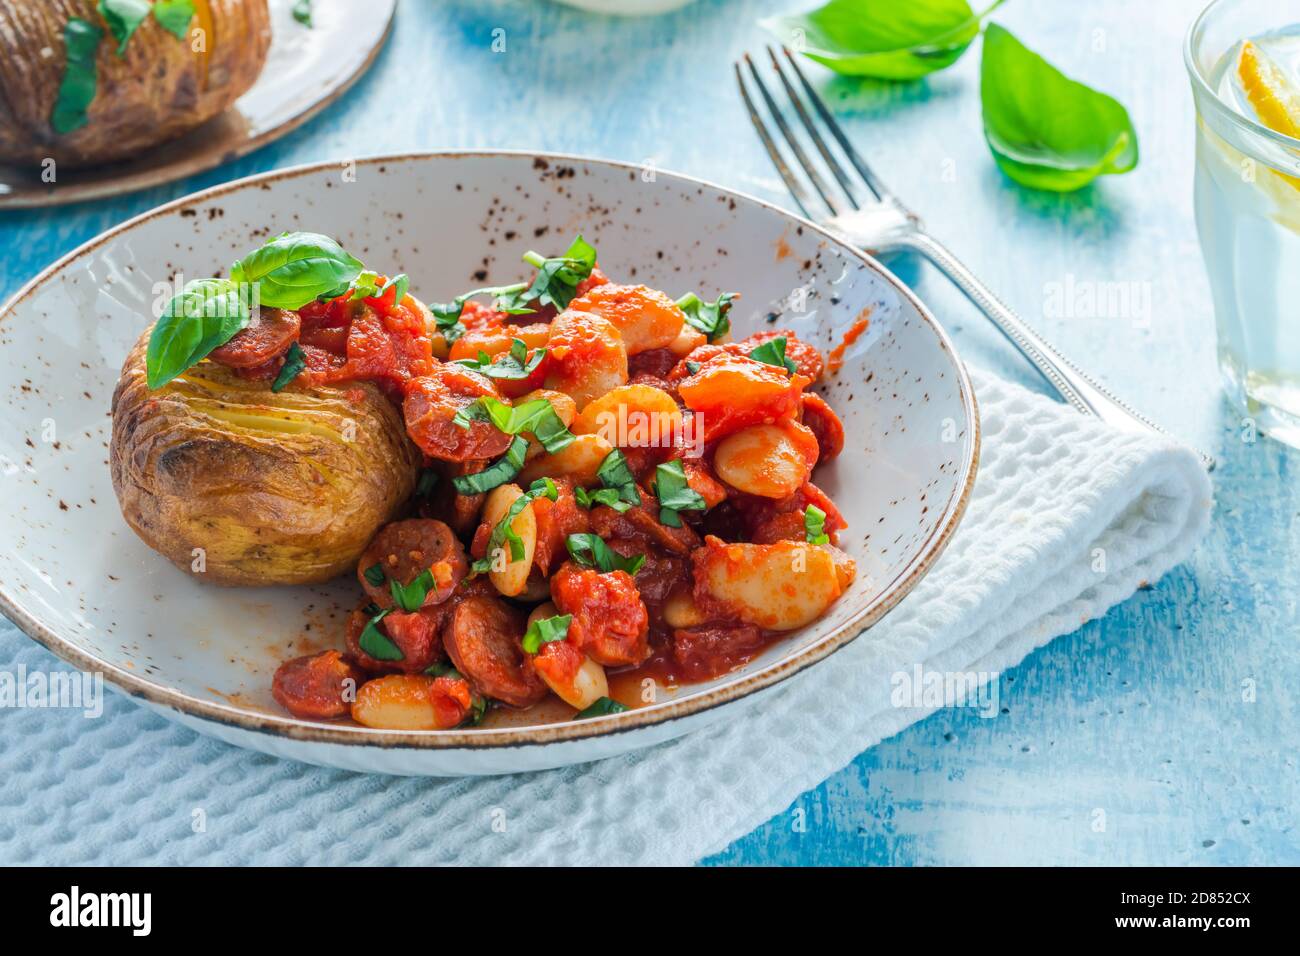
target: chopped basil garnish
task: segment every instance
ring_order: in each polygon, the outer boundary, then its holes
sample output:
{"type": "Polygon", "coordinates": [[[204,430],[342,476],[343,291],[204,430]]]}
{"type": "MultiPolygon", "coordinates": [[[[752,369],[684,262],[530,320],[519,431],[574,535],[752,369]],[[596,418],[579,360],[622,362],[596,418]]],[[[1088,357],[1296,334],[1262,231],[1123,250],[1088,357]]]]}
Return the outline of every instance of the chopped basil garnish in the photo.
{"type": "Polygon", "coordinates": [[[730,329],[730,324],[727,314],[738,294],[734,293],[723,293],[713,302],[702,301],[696,293],[688,293],[679,299],[676,303],[685,315],[687,323],[699,331],[704,333],[710,342],[714,341],[727,333],[730,329]]]}
{"type": "Polygon", "coordinates": [[[312,0],[296,0],[292,12],[293,18],[298,22],[309,28],[314,28],[312,16],[312,0]]]}
{"type": "Polygon", "coordinates": [[[498,362],[483,351],[479,351],[477,359],[460,359],[455,362],[472,369],[487,377],[502,380],[521,380],[529,378],[537,369],[547,354],[547,349],[537,349],[529,359],[527,345],[520,339],[515,338],[508,354],[498,362]]]}
{"type": "Polygon", "coordinates": [[[541,478],[531,484],[529,489],[514,501],[508,511],[492,530],[485,551],[484,557],[476,560],[471,566],[471,570],[474,575],[485,573],[493,569],[496,554],[508,545],[512,563],[524,559],[523,541],[512,528],[513,521],[529,503],[539,497],[545,497],[552,501],[557,500],[559,490],[551,478],[541,478]]]}
{"type": "Polygon", "coordinates": [[[187,38],[189,26],[195,14],[195,10],[193,0],[155,0],[153,7],[153,16],[163,29],[171,33],[179,39],[183,40],[187,38]]]}
{"type": "Polygon", "coordinates": [[[632,558],[626,558],[611,549],[598,534],[570,534],[566,540],[566,548],[575,562],[585,568],[593,568],[601,572],[623,571],[634,576],[645,563],[646,557],[642,554],[632,558]]]}
{"type": "Polygon", "coordinates": [[[608,697],[601,697],[586,708],[575,715],[574,719],[585,719],[621,713],[629,710],[626,706],[608,697]]]}
{"type": "Polygon", "coordinates": [[[581,487],[575,488],[575,497],[578,504],[587,509],[602,505],[612,508],[620,514],[641,503],[641,498],[633,475],[622,451],[615,449],[608,454],[596,472],[603,487],[593,492],[581,487]]]}
{"type": "Polygon", "coordinates": [[[463,495],[470,495],[483,493],[512,480],[523,468],[528,445],[527,441],[521,437],[515,437],[505,454],[482,471],[474,474],[453,477],[452,482],[458,492],[463,495]]]}
{"type": "Polygon", "coordinates": [[[96,52],[104,32],[93,23],[78,17],[69,18],[64,30],[64,40],[66,52],[66,66],[51,115],[51,126],[56,133],[65,135],[85,125],[87,121],[87,110],[96,96],[97,78],[96,52]]]}
{"type": "Polygon", "coordinates": [[[777,367],[784,367],[791,375],[797,371],[797,367],[793,361],[786,356],[787,339],[783,336],[777,336],[763,343],[749,353],[749,358],[777,367]]]}
{"type": "Polygon", "coordinates": [[[539,619],[529,624],[522,640],[522,647],[525,652],[531,654],[537,654],[542,644],[566,639],[572,618],[572,614],[565,614],[539,619]]]}
{"type": "Polygon", "coordinates": [[[445,661],[439,661],[429,666],[424,672],[425,675],[437,677],[448,677],[452,679],[465,679],[454,666],[445,661]]]}
{"type": "Polygon", "coordinates": [[[816,545],[829,544],[829,537],[824,530],[826,514],[823,510],[813,505],[808,505],[805,511],[804,518],[805,533],[807,542],[816,545]]]}
{"type": "Polygon", "coordinates": [[[579,234],[561,257],[545,258],[532,250],[524,255],[524,261],[538,268],[537,276],[525,288],[498,296],[497,307],[506,311],[528,308],[535,300],[541,307],[552,306],[563,311],[576,296],[577,286],[589,277],[596,263],[596,250],[579,234]]]}
{"type": "Polygon", "coordinates": [[[372,271],[365,270],[353,281],[350,287],[350,301],[357,301],[368,298],[381,299],[386,296],[390,289],[396,289],[394,304],[400,304],[409,291],[409,277],[404,274],[400,274],[380,284],[378,274],[372,271]]]}
{"type": "Polygon", "coordinates": [[[394,661],[403,659],[403,654],[394,642],[379,630],[378,625],[380,621],[395,609],[390,608],[378,612],[368,621],[359,638],[360,649],[373,658],[384,661],[394,661]]]}
{"type": "Polygon", "coordinates": [[[363,575],[366,581],[373,586],[378,587],[382,586],[386,578],[386,576],[381,563],[378,562],[364,570],[363,575]]]}
{"type": "Polygon", "coordinates": [[[130,38],[150,13],[151,7],[149,0],[99,0],[97,9],[107,24],[110,32],[118,42],[117,56],[123,59],[130,38]]]}
{"type": "Polygon", "coordinates": [[[531,432],[548,452],[558,452],[576,440],[547,399],[536,399],[514,407],[490,396],[485,396],[460,410],[453,419],[453,424],[466,429],[473,420],[488,420],[500,431],[506,434],[518,436],[523,432],[531,432]]]}
{"type": "Polygon", "coordinates": [[[422,606],[429,591],[435,588],[435,580],[431,569],[426,569],[408,584],[404,585],[395,579],[390,579],[390,590],[395,604],[404,611],[409,613],[417,611],[422,606]]]}
{"type": "Polygon", "coordinates": [[[690,375],[694,375],[698,373],[701,367],[700,362],[690,361],[686,361],[686,369],[690,375]]]}
{"type": "Polygon", "coordinates": [[[657,465],[652,489],[660,504],[660,521],[667,526],[678,528],[682,526],[678,511],[707,511],[707,504],[704,498],[690,487],[680,459],[675,459],[669,463],[657,465]]]}
{"type": "Polygon", "coordinates": [[[291,383],[306,366],[303,352],[299,344],[295,341],[290,346],[286,354],[285,361],[271,387],[273,392],[280,392],[291,383]]]}

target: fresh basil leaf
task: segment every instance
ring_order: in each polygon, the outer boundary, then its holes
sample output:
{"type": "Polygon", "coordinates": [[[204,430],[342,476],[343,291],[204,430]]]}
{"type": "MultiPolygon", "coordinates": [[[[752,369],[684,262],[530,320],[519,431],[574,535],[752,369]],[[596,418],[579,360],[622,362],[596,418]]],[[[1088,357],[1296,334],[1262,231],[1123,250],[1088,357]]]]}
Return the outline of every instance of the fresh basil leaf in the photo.
{"type": "Polygon", "coordinates": [[[312,16],[312,0],[296,0],[292,10],[292,14],[295,20],[309,28],[314,28],[312,16]]]}
{"type": "Polygon", "coordinates": [[[481,724],[491,706],[491,702],[487,698],[477,694],[471,694],[471,708],[465,719],[460,726],[465,727],[472,727],[481,724]]]}
{"type": "Polygon", "coordinates": [[[473,420],[488,420],[503,433],[516,436],[524,432],[531,432],[548,452],[558,452],[576,440],[547,398],[537,399],[513,406],[490,396],[485,396],[463,408],[453,418],[453,424],[466,429],[473,420]]]}
{"type": "Polygon", "coordinates": [[[624,705],[606,696],[599,698],[586,708],[575,715],[574,719],[586,719],[625,712],[629,709],[624,705]]]}
{"type": "Polygon", "coordinates": [[[294,341],[287,351],[285,361],[271,387],[272,391],[278,393],[288,386],[306,367],[304,355],[299,343],[294,341]]]}
{"type": "Polygon", "coordinates": [[[681,297],[675,302],[683,312],[687,323],[705,335],[712,342],[728,333],[730,329],[730,322],[727,316],[733,303],[738,297],[738,293],[723,293],[713,302],[702,301],[693,291],[681,297]]]}
{"type": "Polygon", "coordinates": [[[1001,26],[991,22],[985,32],[981,67],[981,95],[985,136],[998,166],[1013,180],[1027,187],[1062,192],[1080,189],[1100,175],[1124,173],[1138,166],[1138,137],[1126,110],[1116,99],[1066,77],[1001,26]]]}
{"type": "Polygon", "coordinates": [[[358,639],[360,649],[374,659],[385,661],[391,661],[402,660],[404,656],[401,651],[393,641],[378,628],[378,623],[394,609],[390,608],[379,612],[369,620],[358,639]]]}
{"type": "Polygon", "coordinates": [[[592,491],[579,487],[575,489],[575,499],[578,505],[584,508],[589,509],[602,505],[611,508],[620,514],[628,511],[633,507],[633,503],[624,501],[618,489],[603,488],[592,491]]]}
{"type": "Polygon", "coordinates": [[[960,58],[979,32],[981,20],[1000,4],[998,0],[977,16],[966,0],[830,0],[821,7],[799,15],[768,18],[760,24],[787,44],[840,74],[909,81],[947,67],[960,58]]]}
{"type": "Polygon", "coordinates": [[[464,679],[463,677],[455,667],[446,661],[439,661],[431,665],[423,672],[425,675],[437,677],[448,677],[452,679],[464,679]]]}
{"type": "Polygon", "coordinates": [[[382,586],[386,578],[385,573],[381,564],[377,562],[373,565],[365,569],[363,573],[365,580],[373,586],[378,587],[382,586]]]}
{"type": "Polygon", "coordinates": [[[251,308],[245,296],[246,290],[225,279],[205,279],[189,282],[182,291],[170,301],[154,326],[146,353],[146,375],[149,388],[157,389],[199,362],[212,351],[228,341],[252,320],[251,308]]]}
{"type": "Polygon", "coordinates": [[[690,361],[686,361],[686,369],[690,375],[694,375],[698,373],[701,367],[700,362],[690,361]]]}
{"type": "Polygon", "coordinates": [[[597,469],[596,475],[604,487],[617,489],[630,484],[635,486],[635,478],[623,452],[616,448],[608,454],[597,469]]]}
{"type": "Polygon", "coordinates": [[[784,367],[791,375],[797,371],[797,367],[793,361],[785,356],[787,341],[784,336],[777,336],[763,343],[749,353],[749,358],[777,367],[784,367]]]}
{"type": "Polygon", "coordinates": [[[482,493],[512,480],[523,467],[528,444],[522,437],[515,437],[505,454],[482,471],[474,474],[453,477],[452,482],[459,494],[470,495],[482,493]]]}
{"type": "Polygon", "coordinates": [[[155,19],[165,30],[182,40],[187,38],[190,24],[194,17],[195,11],[193,0],[155,0],[152,13],[155,19]]]}
{"type": "Polygon", "coordinates": [[[554,502],[558,497],[558,489],[553,480],[549,478],[542,478],[533,482],[527,491],[515,500],[507,512],[492,530],[485,551],[484,557],[477,560],[471,565],[471,571],[476,575],[490,571],[494,565],[497,552],[504,546],[509,546],[511,557],[511,564],[524,558],[524,550],[522,540],[512,528],[513,521],[529,503],[539,497],[545,497],[554,502]]]}
{"type": "Polygon", "coordinates": [[[523,380],[528,378],[537,370],[547,353],[547,349],[539,349],[534,352],[531,358],[527,358],[527,346],[521,339],[514,339],[514,344],[510,352],[503,358],[495,362],[492,357],[481,351],[476,359],[458,359],[455,364],[461,364],[478,372],[486,377],[501,380],[523,380]]]}
{"type": "Polygon", "coordinates": [[[604,573],[615,571],[622,571],[634,576],[645,563],[646,557],[642,554],[632,558],[626,558],[611,549],[599,535],[595,534],[570,534],[566,540],[566,548],[575,562],[582,567],[595,569],[604,573]]]}
{"type": "Polygon", "coordinates": [[[408,584],[404,585],[395,579],[390,579],[390,590],[395,604],[404,611],[409,613],[419,610],[428,594],[435,586],[435,580],[431,569],[426,569],[408,584]]]}
{"type": "Polygon", "coordinates": [[[546,258],[532,251],[525,254],[524,261],[536,267],[538,271],[533,281],[524,288],[498,295],[496,307],[502,311],[528,309],[534,301],[540,306],[553,306],[562,312],[576,296],[577,286],[590,276],[596,262],[596,250],[579,234],[561,257],[546,258]]]}
{"type": "Polygon", "coordinates": [[[97,83],[97,67],[96,52],[104,32],[93,23],[78,17],[69,18],[64,30],[66,65],[51,115],[51,127],[58,135],[65,135],[85,125],[87,121],[87,110],[95,98],[97,83]]]}
{"type": "Polygon", "coordinates": [[[690,487],[680,458],[664,464],[656,466],[656,477],[653,483],[653,490],[660,503],[660,521],[664,524],[675,528],[682,527],[678,512],[685,510],[700,511],[707,510],[707,504],[704,498],[690,487]]]}
{"type": "Polygon", "coordinates": [[[369,298],[378,299],[384,298],[390,289],[398,289],[393,303],[400,304],[409,290],[409,278],[404,274],[400,274],[382,283],[379,282],[380,276],[372,271],[364,269],[350,285],[350,301],[358,301],[369,298]]]}
{"type": "Polygon", "coordinates": [[[107,24],[112,35],[118,42],[117,57],[124,57],[127,46],[131,37],[150,13],[151,7],[149,0],[99,0],[97,9],[107,24]]]}
{"type": "Polygon", "coordinates": [[[829,538],[824,529],[826,517],[826,512],[814,505],[808,505],[805,511],[804,521],[806,541],[811,544],[818,545],[829,544],[829,538]]]}
{"type": "Polygon", "coordinates": [[[295,232],[281,235],[235,263],[231,270],[231,280],[237,283],[255,283],[259,286],[261,305],[295,311],[316,300],[336,297],[345,294],[364,269],[363,264],[348,253],[332,238],[315,233],[295,232]]]}
{"type": "Polygon", "coordinates": [[[567,636],[569,626],[572,620],[572,614],[566,614],[539,619],[529,624],[522,639],[522,647],[525,652],[531,654],[537,654],[542,644],[564,640],[567,636]]]}
{"type": "Polygon", "coordinates": [[[428,307],[436,322],[437,327],[442,333],[449,344],[453,343],[463,335],[466,330],[460,320],[465,304],[472,298],[479,295],[494,295],[494,310],[514,315],[531,314],[534,310],[526,307],[504,308],[501,304],[501,298],[528,288],[527,282],[509,286],[479,288],[463,293],[449,303],[431,303],[428,307]]]}
{"type": "Polygon", "coordinates": [[[417,482],[415,493],[416,497],[427,497],[436,487],[440,477],[437,471],[431,468],[423,468],[420,473],[417,482]]]}

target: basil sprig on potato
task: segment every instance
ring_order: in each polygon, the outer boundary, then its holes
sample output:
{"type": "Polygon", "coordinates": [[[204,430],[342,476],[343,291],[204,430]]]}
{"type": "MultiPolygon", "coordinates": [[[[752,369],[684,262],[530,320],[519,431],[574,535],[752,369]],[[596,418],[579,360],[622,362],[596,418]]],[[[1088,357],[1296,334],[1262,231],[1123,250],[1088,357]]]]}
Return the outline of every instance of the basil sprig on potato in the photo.
{"type": "MultiPolygon", "coordinates": [[[[330,237],[314,233],[284,233],[232,265],[229,279],[203,279],[190,282],[164,309],[153,330],[147,352],[146,371],[149,388],[156,389],[188,370],[251,323],[254,304],[293,311],[319,299],[329,299],[345,294],[364,271],[364,265],[330,237]]],[[[406,285],[404,276],[394,280],[400,294],[406,285]]]]}

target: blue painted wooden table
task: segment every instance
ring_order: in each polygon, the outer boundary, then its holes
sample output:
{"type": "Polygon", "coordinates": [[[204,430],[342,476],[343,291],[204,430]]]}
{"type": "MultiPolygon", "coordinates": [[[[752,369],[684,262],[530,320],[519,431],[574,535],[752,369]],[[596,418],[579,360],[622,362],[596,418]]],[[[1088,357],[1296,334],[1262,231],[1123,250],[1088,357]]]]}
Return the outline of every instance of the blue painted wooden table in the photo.
{"type": "MultiPolygon", "coordinates": [[[[1122,99],[1138,127],[1143,160],[1136,171],[1070,196],[1029,193],[1007,182],[994,167],[982,138],[978,102],[978,47],[951,69],[918,84],[827,81],[827,96],[882,175],[968,263],[1040,330],[1171,431],[1219,456],[1214,529],[1189,563],[1096,622],[1038,652],[1003,678],[1001,716],[983,721],[970,710],[943,711],[872,750],[708,863],[969,863],[1224,864],[1299,863],[1296,696],[1300,681],[1296,595],[1300,580],[1300,455],[1266,439],[1255,440],[1219,394],[1211,308],[1191,215],[1192,107],[1181,59],[1181,37],[1202,0],[1038,5],[1012,1],[995,17],[1060,67],[1122,99]],[[1130,293],[1118,308],[1088,309],[1085,298],[1118,282],[1130,293]],[[1107,815],[1104,833],[1093,826],[1098,809],[1107,815]]],[[[758,17],[799,6],[799,0],[702,0],[675,14],[644,20],[605,19],[538,0],[402,0],[394,41],[349,98],[285,140],[218,171],[143,193],[66,209],[0,214],[0,296],[7,296],[46,264],[100,231],[159,203],[228,179],[302,162],[422,148],[515,147],[589,153],[675,169],[788,203],[739,106],[729,68],[733,57],[764,42],[758,17]]],[[[939,277],[905,260],[897,266],[956,337],[965,358],[1037,388],[1033,374],[939,277]]],[[[23,640],[7,627],[0,643],[23,640]]]]}

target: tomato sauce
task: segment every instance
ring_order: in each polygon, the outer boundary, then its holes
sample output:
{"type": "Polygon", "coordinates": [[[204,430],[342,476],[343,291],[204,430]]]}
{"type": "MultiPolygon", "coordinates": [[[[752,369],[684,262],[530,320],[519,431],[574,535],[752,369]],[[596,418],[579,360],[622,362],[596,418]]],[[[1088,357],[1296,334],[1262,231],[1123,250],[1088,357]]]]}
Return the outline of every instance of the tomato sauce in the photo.
{"type": "Polygon", "coordinates": [[[838,372],[843,366],[847,350],[869,328],[871,308],[869,306],[848,329],[840,343],[832,349],[828,356],[826,367],[832,373],[838,372]]]}

